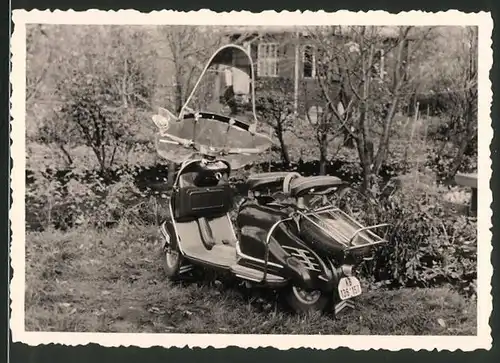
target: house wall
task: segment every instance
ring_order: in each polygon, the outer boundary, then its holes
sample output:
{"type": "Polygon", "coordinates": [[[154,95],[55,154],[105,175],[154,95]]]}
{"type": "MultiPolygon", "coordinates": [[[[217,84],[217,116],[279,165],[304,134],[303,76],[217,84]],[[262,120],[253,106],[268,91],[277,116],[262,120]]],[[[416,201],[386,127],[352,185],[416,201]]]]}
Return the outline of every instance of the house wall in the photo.
{"type": "MultiPolygon", "coordinates": [[[[312,43],[305,36],[297,37],[295,32],[270,33],[268,34],[252,34],[247,36],[247,41],[250,41],[250,53],[255,63],[256,79],[262,78],[259,71],[259,44],[268,43],[273,43],[278,45],[278,56],[277,77],[287,78],[298,83],[296,98],[298,107],[297,111],[303,115],[304,111],[315,105],[322,106],[325,104],[319,85],[314,77],[304,78],[303,47],[312,43]],[[298,80],[296,77],[296,65],[298,68],[298,80]],[[298,57],[296,51],[297,44],[299,46],[298,57]]],[[[392,47],[389,52],[384,52],[382,62],[384,70],[393,69],[392,64],[396,61],[397,47],[392,47]]],[[[330,90],[330,99],[336,103],[341,101],[341,96],[340,94],[341,86],[340,82],[330,90]]],[[[406,47],[404,57],[408,62],[408,49],[406,47]]],[[[389,46],[392,39],[387,39],[385,47],[389,46]]],[[[338,42],[345,42],[346,39],[338,37],[338,42]]],[[[392,78],[393,74],[384,74],[384,77],[392,78]]],[[[238,38],[242,34],[237,34],[232,40],[238,38]]]]}
{"type": "MultiPolygon", "coordinates": [[[[302,113],[307,109],[314,105],[320,105],[324,103],[321,99],[321,93],[316,80],[312,77],[307,79],[303,75],[303,57],[302,50],[303,46],[308,44],[307,38],[297,38],[294,33],[287,33],[283,34],[272,34],[258,37],[258,39],[250,39],[250,53],[252,58],[255,62],[256,79],[264,78],[259,71],[259,44],[278,44],[278,54],[277,77],[282,78],[286,78],[298,83],[297,93],[295,96],[297,100],[298,112],[302,113]],[[299,45],[298,58],[296,55],[296,45],[299,45]],[[296,65],[299,69],[298,74],[298,79],[296,79],[296,65]]],[[[333,89],[331,95],[332,99],[337,99],[340,87],[340,83],[338,88],[333,89]]]]}

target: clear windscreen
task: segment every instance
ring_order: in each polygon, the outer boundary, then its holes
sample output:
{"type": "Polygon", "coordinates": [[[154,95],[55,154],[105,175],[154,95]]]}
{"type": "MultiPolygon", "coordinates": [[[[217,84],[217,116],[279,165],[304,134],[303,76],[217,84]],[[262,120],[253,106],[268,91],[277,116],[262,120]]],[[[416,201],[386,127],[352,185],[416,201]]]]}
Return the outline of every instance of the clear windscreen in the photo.
{"type": "Polygon", "coordinates": [[[192,93],[184,106],[183,112],[187,113],[191,110],[210,112],[229,117],[235,118],[247,123],[252,123],[256,121],[253,104],[252,93],[252,73],[251,60],[244,50],[237,47],[228,47],[222,49],[217,53],[213,57],[205,71],[198,81],[192,93]]]}
{"type": "Polygon", "coordinates": [[[243,49],[236,47],[227,47],[222,49],[214,55],[205,71],[198,81],[196,86],[177,118],[166,115],[155,115],[160,132],[157,137],[156,144],[159,155],[168,160],[177,163],[181,163],[198,155],[202,156],[209,155],[221,157],[228,161],[233,169],[238,169],[257,160],[261,154],[271,147],[272,141],[267,133],[258,133],[252,87],[252,75],[251,60],[243,49]]]}

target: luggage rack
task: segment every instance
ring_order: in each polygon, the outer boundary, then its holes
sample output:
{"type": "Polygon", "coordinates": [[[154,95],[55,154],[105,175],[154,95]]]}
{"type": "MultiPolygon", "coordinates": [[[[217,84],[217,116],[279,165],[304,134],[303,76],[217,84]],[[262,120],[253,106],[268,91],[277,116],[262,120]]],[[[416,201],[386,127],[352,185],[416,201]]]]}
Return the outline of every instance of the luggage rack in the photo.
{"type": "Polygon", "coordinates": [[[308,212],[296,211],[297,215],[306,219],[324,232],[336,242],[343,247],[346,252],[353,250],[381,244],[387,243],[387,234],[390,224],[385,223],[369,226],[364,226],[352,217],[340,209],[332,206],[325,206],[308,212]],[[385,227],[384,237],[381,237],[372,230],[385,227]],[[320,215],[327,214],[326,220],[320,215]]]}
{"type": "MultiPolygon", "coordinates": [[[[325,232],[340,245],[344,246],[344,252],[348,252],[354,250],[373,246],[383,244],[388,242],[386,238],[387,230],[390,225],[386,223],[365,227],[349,215],[338,208],[330,206],[324,206],[308,212],[297,211],[293,214],[307,219],[325,232]],[[311,218],[311,216],[318,218],[321,213],[327,213],[332,217],[344,222],[353,231],[350,237],[346,236],[338,230],[337,226],[330,225],[326,228],[311,218]],[[374,233],[372,229],[386,227],[386,232],[383,238],[374,233]],[[358,244],[354,244],[361,235],[367,243],[358,244]],[[372,238],[368,237],[370,234],[372,238]]],[[[269,246],[274,230],[282,223],[295,219],[293,215],[289,217],[279,220],[271,227],[267,234],[265,242],[265,251],[263,276],[260,282],[265,282],[268,274],[269,254],[269,246]]]]}

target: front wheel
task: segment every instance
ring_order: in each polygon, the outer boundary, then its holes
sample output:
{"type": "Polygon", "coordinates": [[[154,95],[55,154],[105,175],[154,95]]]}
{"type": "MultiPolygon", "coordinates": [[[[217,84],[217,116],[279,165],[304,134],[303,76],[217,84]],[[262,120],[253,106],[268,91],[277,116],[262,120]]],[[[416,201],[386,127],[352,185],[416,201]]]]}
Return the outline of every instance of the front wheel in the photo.
{"type": "Polygon", "coordinates": [[[173,246],[169,246],[165,248],[164,255],[164,269],[166,274],[168,278],[173,279],[179,277],[180,273],[180,269],[182,265],[182,256],[179,250],[173,246]]]}
{"type": "Polygon", "coordinates": [[[330,307],[333,301],[333,297],[329,294],[320,290],[305,290],[297,286],[291,285],[283,293],[284,300],[287,304],[295,313],[302,314],[317,312],[324,312],[330,307]]]}
{"type": "Polygon", "coordinates": [[[166,236],[162,236],[167,239],[163,249],[164,255],[164,259],[163,263],[166,276],[171,279],[177,279],[181,273],[181,268],[183,265],[183,257],[178,247],[176,242],[173,237],[175,236],[175,232],[170,224],[166,224],[165,227],[166,236]]]}

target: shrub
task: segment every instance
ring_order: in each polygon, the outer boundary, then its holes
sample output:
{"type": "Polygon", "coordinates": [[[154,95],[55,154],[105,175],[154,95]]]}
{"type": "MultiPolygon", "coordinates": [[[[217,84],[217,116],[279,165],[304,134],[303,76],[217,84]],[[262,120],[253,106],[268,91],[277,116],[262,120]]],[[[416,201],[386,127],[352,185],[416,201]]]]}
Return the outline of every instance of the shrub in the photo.
{"type": "Polygon", "coordinates": [[[475,218],[449,213],[445,206],[439,188],[426,186],[428,188],[418,187],[411,191],[404,187],[381,201],[376,207],[377,218],[379,222],[390,223],[392,226],[389,232],[389,243],[378,249],[374,260],[366,263],[363,267],[362,272],[367,278],[371,278],[378,283],[382,283],[395,287],[426,287],[450,284],[467,293],[474,293],[474,287],[477,274],[476,267],[477,224],[475,218]]]}
{"type": "Polygon", "coordinates": [[[26,185],[26,196],[25,200],[26,206],[26,220],[28,224],[28,228],[46,228],[50,226],[60,227],[64,228],[71,224],[69,215],[60,212],[60,206],[64,203],[63,190],[63,186],[60,180],[56,179],[44,172],[38,172],[34,175],[30,176],[32,183],[26,185]]]}
{"type": "MultiPolygon", "coordinates": [[[[126,219],[132,222],[143,222],[146,216],[144,212],[149,209],[143,206],[149,201],[144,198],[144,194],[136,187],[132,173],[118,173],[119,180],[110,184],[99,172],[85,173],[81,171],[73,170],[66,177],[67,181],[50,174],[43,172],[36,173],[33,182],[27,185],[26,198],[26,206],[27,220],[39,228],[45,229],[49,228],[64,229],[76,226],[87,225],[99,228],[115,223],[122,219],[126,219]]],[[[149,220],[153,219],[149,215],[149,220]]]]}
{"type": "MultiPolygon", "coordinates": [[[[440,179],[446,178],[453,163],[456,156],[457,150],[455,146],[449,142],[444,145],[436,145],[433,149],[429,151],[428,156],[425,164],[436,173],[440,179]]],[[[468,173],[477,171],[478,166],[477,147],[473,151],[468,150],[464,155],[458,171],[468,173]]]]}

